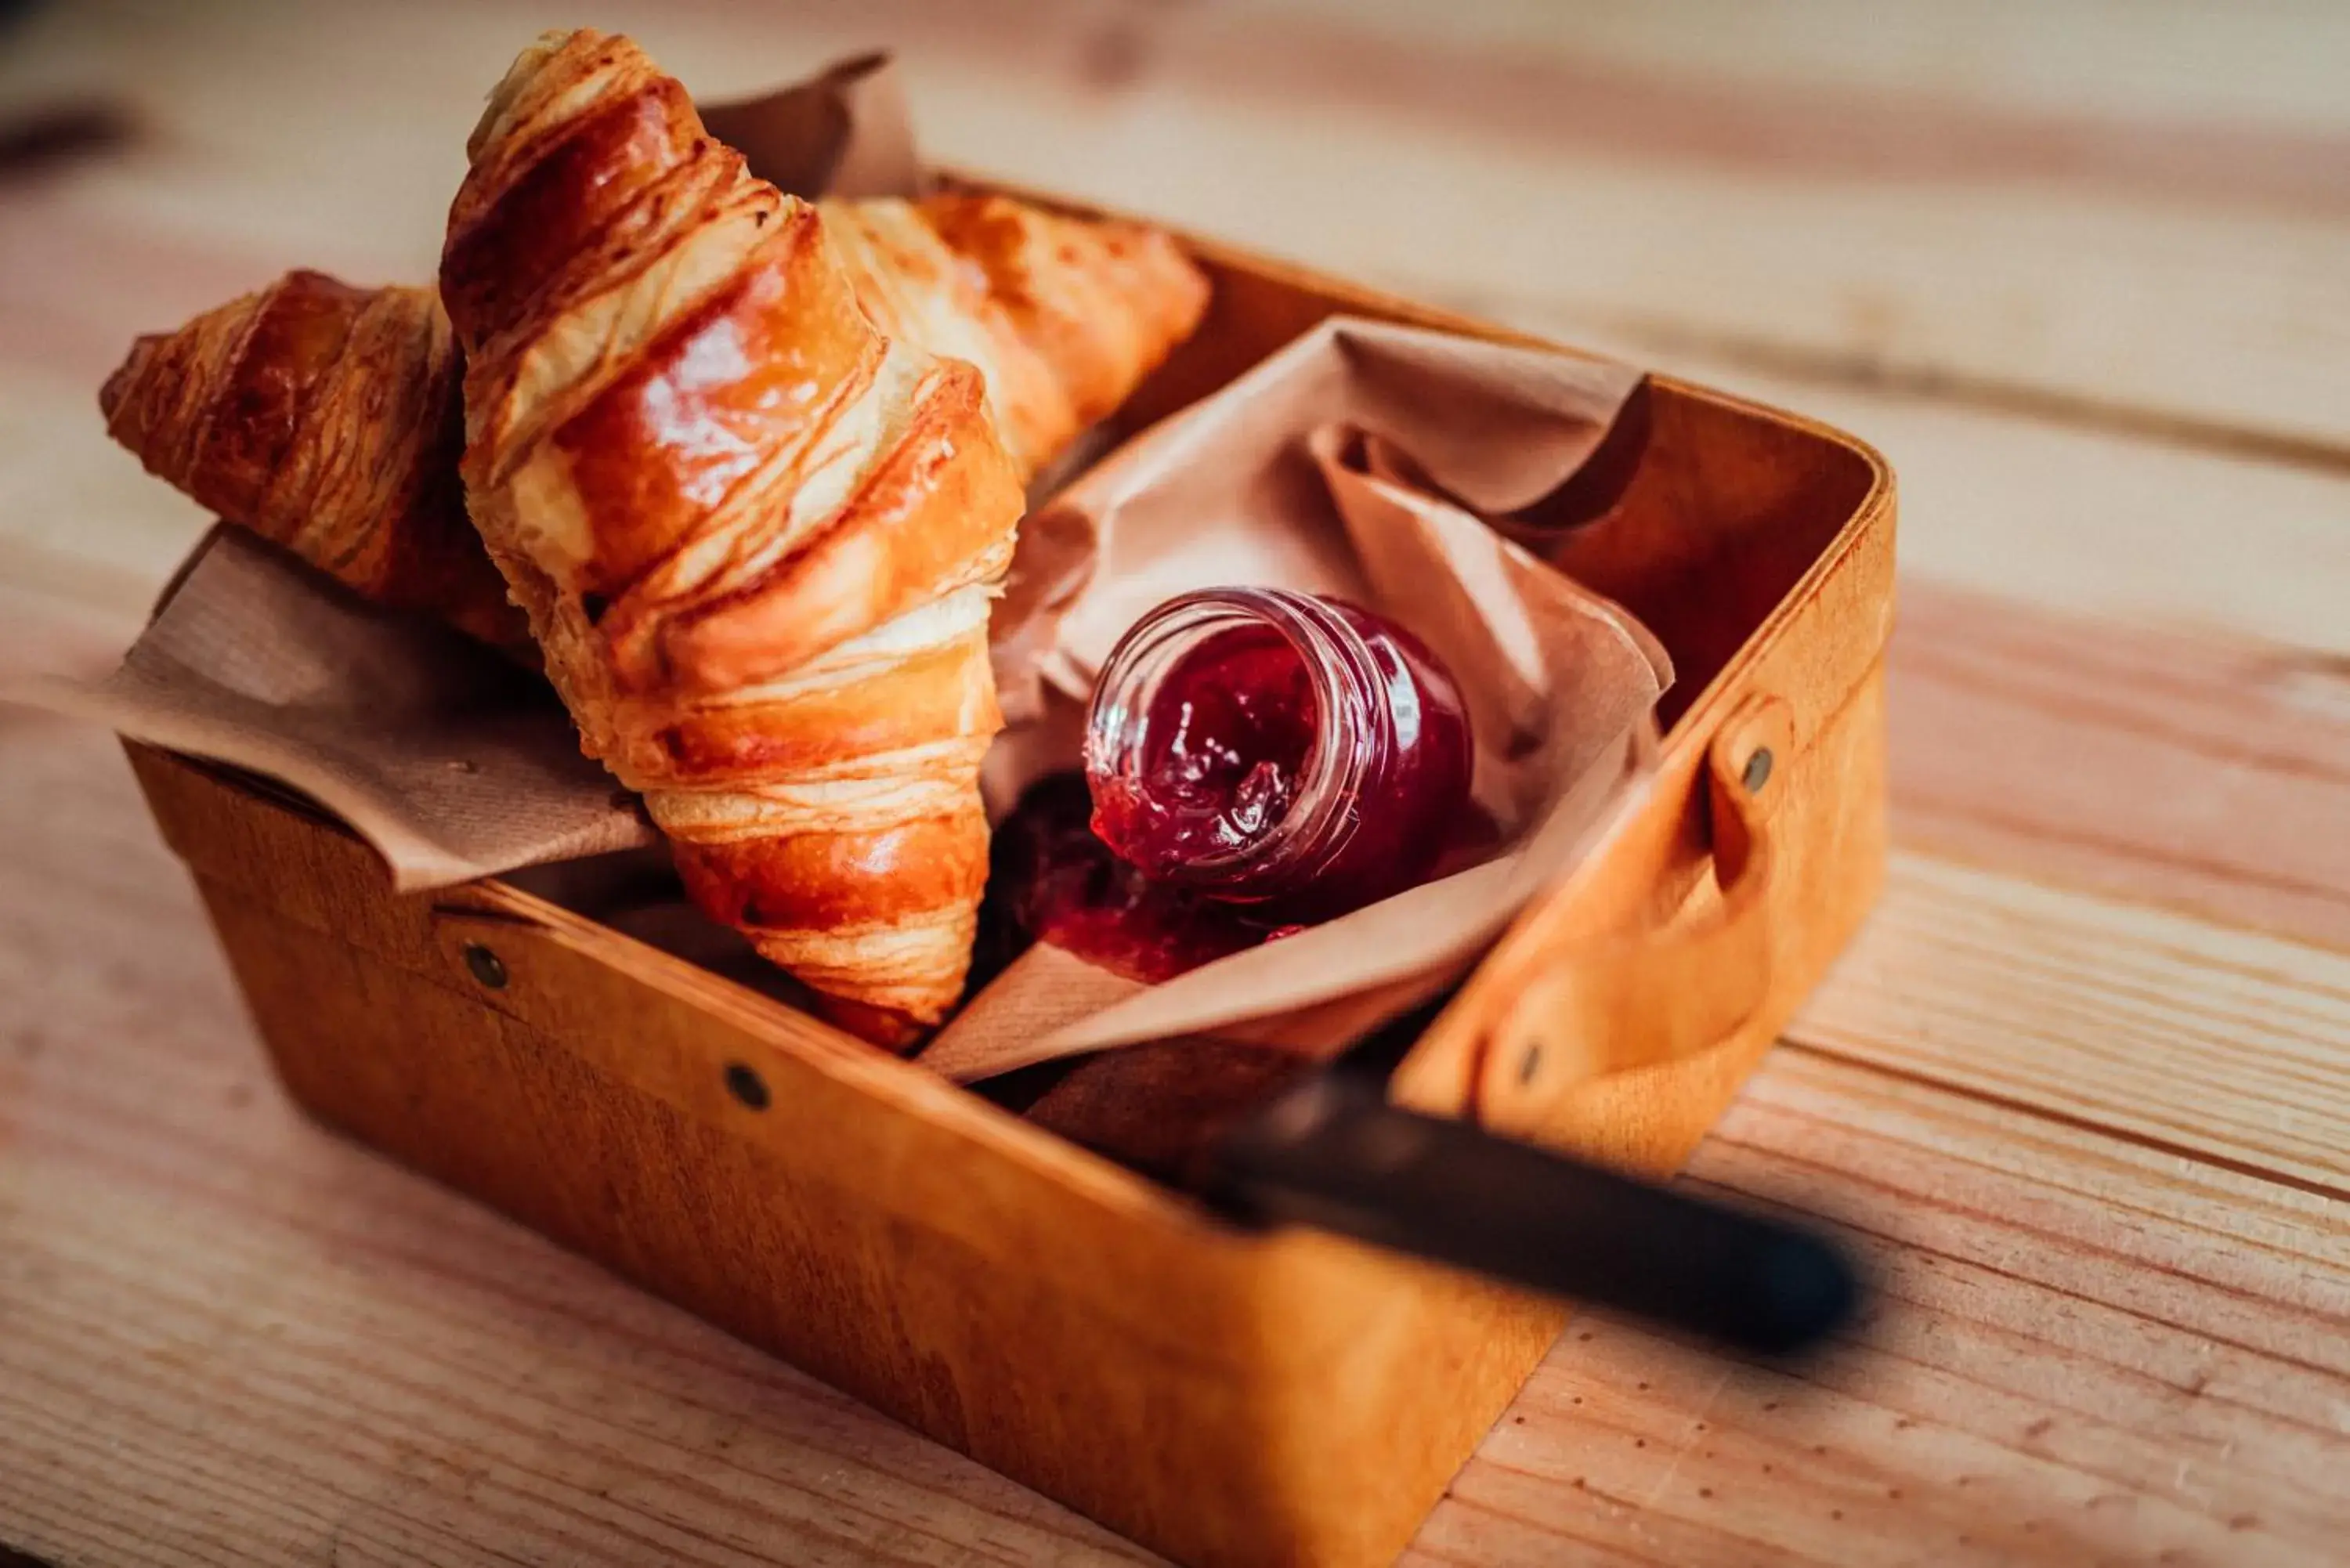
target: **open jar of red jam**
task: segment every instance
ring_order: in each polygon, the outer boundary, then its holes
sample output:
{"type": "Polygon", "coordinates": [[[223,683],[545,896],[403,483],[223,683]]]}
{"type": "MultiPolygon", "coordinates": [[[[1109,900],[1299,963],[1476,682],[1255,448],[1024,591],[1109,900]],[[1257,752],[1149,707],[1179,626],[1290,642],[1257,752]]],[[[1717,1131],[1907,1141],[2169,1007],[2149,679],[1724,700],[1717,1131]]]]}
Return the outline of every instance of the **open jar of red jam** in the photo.
{"type": "Polygon", "coordinates": [[[1450,671],[1415,638],[1385,618],[1337,599],[1279,589],[1224,588],[1189,593],[1159,606],[1127,632],[1099,674],[1088,715],[1086,760],[1098,837],[1147,877],[1224,902],[1247,906],[1266,922],[1314,922],[1345,913],[1424,881],[1471,811],[1471,735],[1465,708],[1450,671]]]}

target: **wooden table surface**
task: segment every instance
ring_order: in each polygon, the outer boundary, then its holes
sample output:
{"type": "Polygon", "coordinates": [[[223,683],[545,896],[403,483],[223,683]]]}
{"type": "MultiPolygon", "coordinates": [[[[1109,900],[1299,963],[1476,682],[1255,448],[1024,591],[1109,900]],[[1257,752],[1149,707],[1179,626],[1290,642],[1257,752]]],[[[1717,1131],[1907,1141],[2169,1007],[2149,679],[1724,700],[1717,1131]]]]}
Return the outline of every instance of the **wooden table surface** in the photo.
{"type": "MultiPolygon", "coordinates": [[[[578,19],[627,26],[701,92],[747,90],[876,41],[903,48],[929,145],[958,161],[1139,209],[1761,395],[1846,425],[1887,451],[1904,483],[1902,621],[1893,653],[1896,855],[1881,912],[1694,1161],[1689,1182],[1840,1216],[1885,1284],[1866,1346],[1802,1378],[1732,1374],[1596,1314],[1574,1325],[1424,1526],[1412,1563],[2332,1563],[2350,1548],[2350,10],[2296,5],[1482,5],[702,0],[581,6],[578,19]]],[[[6,709],[0,745],[0,1543],[52,1563],[1089,1563],[1139,1560],[1114,1537],[296,1118],[275,1089],[186,881],[153,834],[110,738],[6,709]]],[[[203,519],[103,439],[93,390],[129,341],[298,263],[370,281],[428,276],[479,97],[555,6],[193,5],[54,5],[15,21],[0,66],[7,157],[0,191],[0,667],[89,668],[111,658],[203,519]],[[90,108],[123,111],[119,144],[75,147],[90,108]]]]}

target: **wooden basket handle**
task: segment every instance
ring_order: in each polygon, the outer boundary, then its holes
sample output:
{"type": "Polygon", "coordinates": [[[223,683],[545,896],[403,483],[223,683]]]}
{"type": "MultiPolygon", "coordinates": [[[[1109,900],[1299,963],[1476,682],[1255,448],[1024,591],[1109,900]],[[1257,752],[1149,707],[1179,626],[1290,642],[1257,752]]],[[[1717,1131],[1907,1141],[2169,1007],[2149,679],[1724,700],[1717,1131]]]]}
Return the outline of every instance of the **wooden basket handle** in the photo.
{"type": "Polygon", "coordinates": [[[1485,1044],[1476,1091],[1477,1119],[1499,1128],[1532,1130],[1543,1111],[1576,1087],[1612,1074],[1685,1059],[1724,1043],[1755,1015],[1770,991],[1773,971],[1771,888],[1775,861],[1767,802],[1784,795],[1786,784],[1772,790],[1772,774],[1793,762],[1793,720],[1783,701],[1760,697],[1742,706],[1715,732],[1700,773],[1711,839],[1711,856],[1719,900],[1705,910],[1579,945],[1566,959],[1531,969],[1485,1044]]]}

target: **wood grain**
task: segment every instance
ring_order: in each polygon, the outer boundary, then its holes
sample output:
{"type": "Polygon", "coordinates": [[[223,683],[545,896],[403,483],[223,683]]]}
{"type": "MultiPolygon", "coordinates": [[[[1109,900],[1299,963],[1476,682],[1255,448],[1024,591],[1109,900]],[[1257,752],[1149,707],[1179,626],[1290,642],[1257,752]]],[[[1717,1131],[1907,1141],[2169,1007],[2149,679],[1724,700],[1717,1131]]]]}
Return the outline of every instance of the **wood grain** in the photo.
{"type": "Polygon", "coordinates": [[[2207,1163],[2246,1170],[2350,1204],[2350,1083],[2340,1071],[2343,1044],[2350,1039],[2350,953],[2306,947],[1908,854],[1898,860],[1871,926],[1789,1034],[1804,1045],[2063,1118],[2080,1120],[2207,1163]]]}
{"type": "Polygon", "coordinates": [[[1536,299],[1464,295],[1463,308],[1646,362],[1773,405],[1800,409],[1865,437],[1894,465],[1901,488],[1900,567],[1905,579],[1964,588],[1981,597],[2157,631],[2219,635],[2308,655],[2350,655],[2350,618],[2341,614],[2342,584],[2350,581],[2350,473],[2174,439],[2177,431],[2125,432],[1828,376],[1801,376],[1680,345],[1659,349],[1605,333],[1579,332],[1536,299]]]}
{"type": "Polygon", "coordinates": [[[2350,947],[2350,844],[2334,829],[2350,811],[2350,677],[2341,659],[2226,637],[2195,636],[2029,611],[1978,596],[1929,590],[1905,597],[1896,657],[1893,752],[1898,836],[1948,855],[2341,948],[2350,947]]]}
{"type": "MultiPolygon", "coordinates": [[[[1325,5],[1242,15],[1230,6],[1141,7],[1118,0],[1031,0],[983,12],[945,0],[824,0],[779,11],[723,4],[608,5],[598,20],[634,30],[697,89],[740,91],[882,38],[903,45],[931,144],[1016,179],[1131,205],[1145,170],[1149,207],[1171,219],[1415,293],[1467,288],[1544,300],[1578,330],[1803,361],[1823,370],[2013,393],[2290,441],[2338,458],[2350,449],[2350,394],[2340,348],[2350,327],[2350,125],[2313,87],[2350,66],[2338,24],[2276,15],[2220,44],[2213,24],[2175,23],[2167,47],[2123,10],[2074,3],[2023,16],[1908,24],[1909,65],[1876,86],[1853,70],[1789,79],[1800,46],[1732,49],[1758,23],[1703,25],[1711,47],[1666,59],[1675,22],[1608,29],[1586,50],[1579,23],[1464,34],[1451,7],[1384,5],[1370,24],[1325,5]],[[2092,83],[2129,81],[2112,60],[2159,50],[2171,75],[2207,84],[2171,109],[2128,90],[2055,92],[2065,67],[2092,83]],[[2042,74],[2022,92],[1981,92],[1955,64],[1975,50],[2042,74]],[[2242,106],[2299,81],[2295,113],[2247,127],[2242,106]],[[2262,55],[2259,36],[2296,38],[2262,55]]],[[[31,57],[135,99],[161,129],[156,145],[68,196],[99,234],[90,259],[135,257],[140,245],[219,251],[226,235],[265,254],[381,278],[423,275],[483,83],[545,17],[522,6],[432,4],[337,10],[329,26],[286,3],[221,9],[78,6],[39,20],[31,57]],[[287,123],[324,127],[332,160],[287,123]]],[[[1833,12],[1790,6],[1772,35],[1834,31],[1833,12]]],[[[0,103],[57,79],[26,65],[0,80],[0,103]]],[[[203,303],[193,282],[163,279],[178,318],[203,303]]]]}
{"type": "Polygon", "coordinates": [[[2341,1353],[2350,1288],[2338,1204],[1799,1049],[1778,1054],[1690,1168],[1700,1188],[1853,1216],[1885,1289],[1884,1310],[1861,1347],[1795,1378],[1705,1365],[1628,1328],[1594,1321],[1572,1328],[1429,1523],[1410,1560],[1435,1563],[2328,1563],[2338,1550],[2336,1479],[2350,1452],[2338,1416],[2350,1382],[2341,1353]]]}
{"type": "Polygon", "coordinates": [[[2343,127],[2345,113],[2334,67],[2350,52],[2350,17],[2302,0],[2257,0],[2220,8],[2168,4],[2149,26],[2145,8],[2125,1],[2057,5],[2007,0],[1964,7],[1885,7],[1866,0],[1783,0],[1759,6],[1743,0],[1679,0],[1669,7],[1582,7],[1565,18],[1545,0],[1501,0],[1439,14],[1414,0],[1261,0],[1287,11],[1344,16],[1390,37],[1439,36],[1475,47],[1562,56],[1626,70],[1795,91],[1866,91],[1933,104],[1955,100],[2019,112],[2106,115],[2128,123],[2165,119],[2314,132],[2343,127]]]}

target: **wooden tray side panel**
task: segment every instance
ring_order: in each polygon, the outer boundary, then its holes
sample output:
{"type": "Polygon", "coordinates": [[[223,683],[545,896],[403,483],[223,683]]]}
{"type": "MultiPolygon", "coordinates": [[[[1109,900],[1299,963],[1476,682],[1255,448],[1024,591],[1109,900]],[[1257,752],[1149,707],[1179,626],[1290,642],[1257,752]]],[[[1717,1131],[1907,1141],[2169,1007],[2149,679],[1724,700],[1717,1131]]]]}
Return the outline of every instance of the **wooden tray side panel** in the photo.
{"type": "MultiPolygon", "coordinates": [[[[1884,680],[1880,668],[1786,771],[1784,802],[1771,820],[1781,858],[1769,902],[1773,940],[1771,988],[1753,1017],[1731,1038],[1699,1055],[1664,1065],[1621,1072],[1534,1106],[1525,1125],[1501,1127],[1596,1159],[1661,1177],[1678,1169],[1736,1096],[1743,1083],[1857,929],[1876,900],[1886,860],[1884,680]]],[[[1701,916],[1711,888],[1700,883],[1683,912],[1701,916]]]]}
{"type": "MultiPolygon", "coordinates": [[[[1667,725],[1674,723],[1748,647],[1753,636],[1856,523],[1890,554],[1890,494],[1878,498],[1876,516],[1862,511],[1881,472],[1861,454],[1795,421],[1762,418],[1730,400],[1658,379],[1635,397],[1607,445],[1578,478],[1561,514],[1578,522],[1550,558],[1575,579],[1625,605],[1673,653],[1677,680],[1659,710],[1667,725]]],[[[1844,596],[1863,612],[1849,624],[1813,616],[1807,632],[1866,659],[1882,640],[1883,619],[1860,592],[1844,596]]],[[[1819,668],[1816,693],[1834,703],[1850,688],[1846,671],[1819,668]]]]}
{"type": "Polygon", "coordinates": [[[199,886],[287,1092],[317,1119],[471,1196],[850,1395],[1128,1533],[1201,1562],[1246,1562],[1269,1539],[1310,1546],[1289,1519],[1255,1433],[1254,1381],[1216,1367],[1176,1367],[1061,1293],[1025,1292],[1002,1263],[834,1193],[810,1193],[802,1170],[587,1066],[568,1044],[269,911],[215,880],[199,886]],[[1152,1484],[1163,1473],[1221,1500],[1206,1530],[1183,1524],[1179,1488],[1152,1484]]]}

